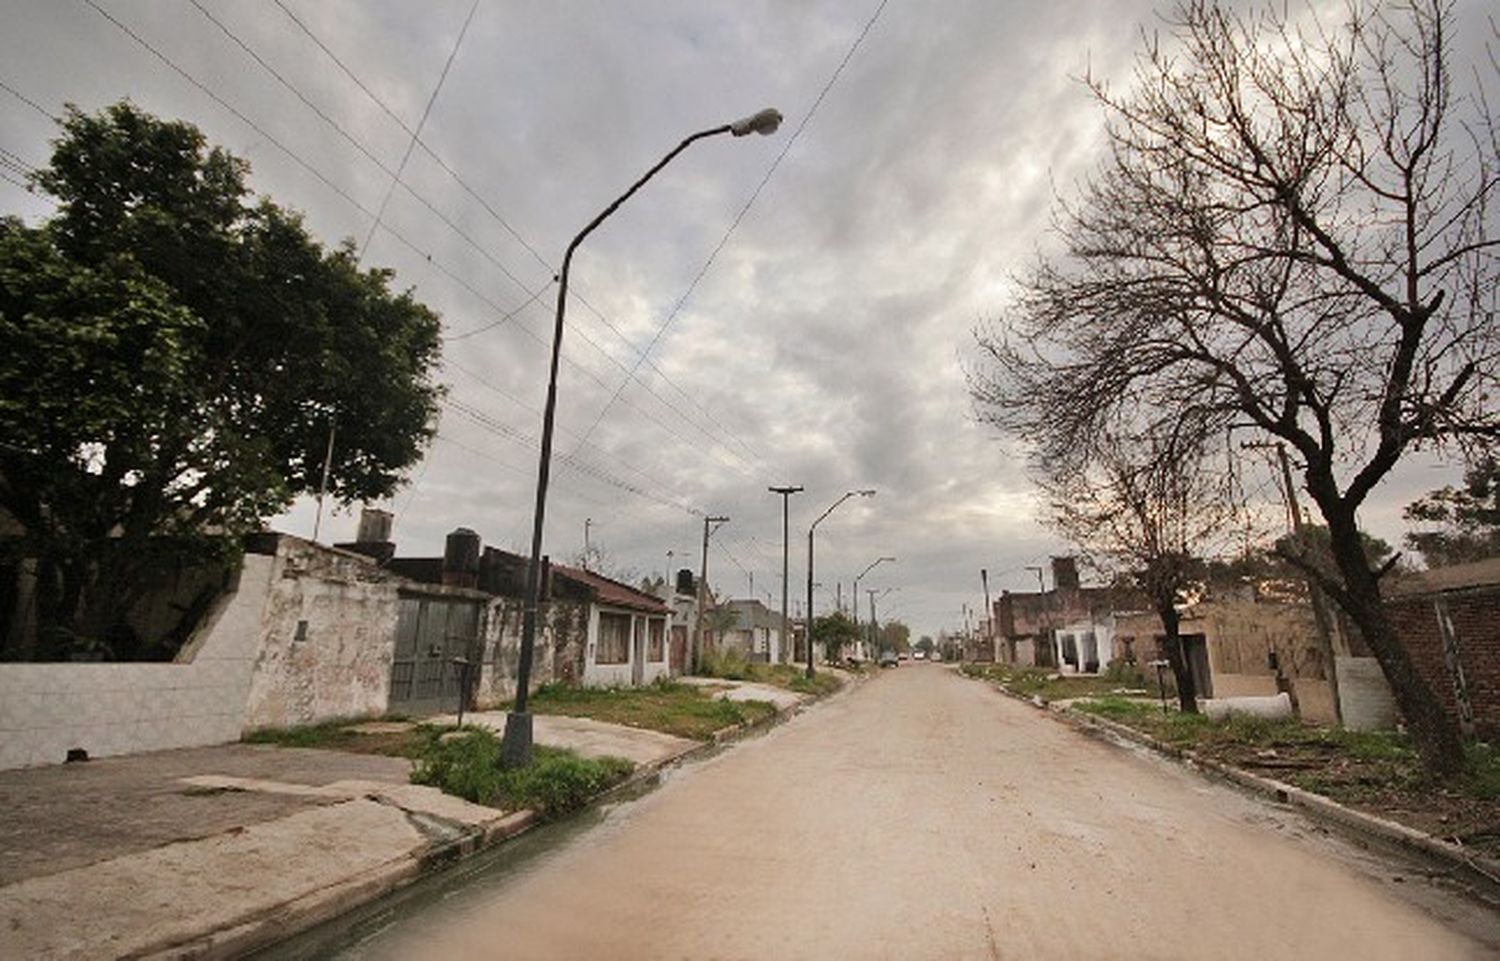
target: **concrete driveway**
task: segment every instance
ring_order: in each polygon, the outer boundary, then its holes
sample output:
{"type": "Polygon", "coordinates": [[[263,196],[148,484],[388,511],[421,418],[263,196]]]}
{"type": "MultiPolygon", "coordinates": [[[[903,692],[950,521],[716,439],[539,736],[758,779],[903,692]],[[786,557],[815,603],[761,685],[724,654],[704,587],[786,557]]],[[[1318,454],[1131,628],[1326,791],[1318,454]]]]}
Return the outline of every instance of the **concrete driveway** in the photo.
{"type": "Polygon", "coordinates": [[[890,671],[741,747],[675,773],[657,793],[619,809],[605,823],[505,881],[450,898],[347,950],[343,958],[516,958],[1098,959],[1480,959],[1500,955],[1500,926],[1493,915],[1426,882],[1407,865],[1382,860],[1326,835],[1297,816],[1210,782],[1165,761],[1098,742],[939,666],[913,665],[890,671]]]}

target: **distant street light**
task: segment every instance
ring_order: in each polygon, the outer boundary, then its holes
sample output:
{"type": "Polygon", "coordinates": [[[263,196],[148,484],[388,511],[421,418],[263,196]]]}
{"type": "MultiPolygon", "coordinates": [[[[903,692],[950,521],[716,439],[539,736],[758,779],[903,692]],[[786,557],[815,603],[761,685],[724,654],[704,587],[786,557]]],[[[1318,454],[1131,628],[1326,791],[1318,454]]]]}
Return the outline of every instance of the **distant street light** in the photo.
{"type": "Polygon", "coordinates": [[[556,403],[557,379],[571,260],[580,243],[657,173],[695,141],[726,133],[741,137],[752,133],[771,134],[779,127],[782,117],[778,111],[768,108],[741,120],[700,131],[689,136],[667,154],[581,230],[566,249],[558,279],[559,285],[546,400],[544,409],[530,560],[527,572],[527,580],[514,709],[507,716],[501,751],[502,763],[517,765],[529,763],[533,739],[531,716],[527,710],[529,678],[532,664],[541,587],[541,553],[556,403]]]}
{"type": "Polygon", "coordinates": [[[819,516],[809,528],[808,537],[807,606],[804,620],[807,663],[806,676],[810,679],[815,676],[812,630],[814,615],[814,538],[816,527],[838,507],[850,498],[855,496],[870,497],[876,494],[875,489],[864,489],[846,493],[819,516]]]}
{"type": "Polygon", "coordinates": [[[853,602],[852,606],[854,627],[857,629],[859,625],[858,596],[859,592],[859,583],[862,578],[882,562],[894,562],[898,559],[893,556],[883,556],[878,558],[864,569],[859,575],[854,578],[852,588],[853,602]]]}

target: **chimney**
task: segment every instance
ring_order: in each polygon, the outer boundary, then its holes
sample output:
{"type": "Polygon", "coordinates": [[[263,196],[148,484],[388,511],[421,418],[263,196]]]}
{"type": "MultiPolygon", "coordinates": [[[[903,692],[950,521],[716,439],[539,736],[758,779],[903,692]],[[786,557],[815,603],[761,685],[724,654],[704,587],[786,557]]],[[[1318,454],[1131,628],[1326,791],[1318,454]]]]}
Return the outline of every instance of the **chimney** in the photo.
{"type": "Polygon", "coordinates": [[[362,506],[360,514],[356,542],[362,544],[372,544],[390,542],[393,516],[389,511],[362,506]]]}
{"type": "Polygon", "coordinates": [[[477,587],[481,544],[480,536],[468,528],[458,528],[447,536],[442,566],[442,585],[472,588],[477,587]]]}
{"type": "Polygon", "coordinates": [[[1055,590],[1078,590],[1080,586],[1076,558],[1072,556],[1053,556],[1051,560],[1051,564],[1055,590]]]}
{"type": "Polygon", "coordinates": [[[396,547],[390,539],[393,520],[393,516],[390,512],[376,508],[362,507],[360,515],[356,540],[351,543],[336,543],[336,547],[366,556],[383,565],[394,556],[396,547]]]}

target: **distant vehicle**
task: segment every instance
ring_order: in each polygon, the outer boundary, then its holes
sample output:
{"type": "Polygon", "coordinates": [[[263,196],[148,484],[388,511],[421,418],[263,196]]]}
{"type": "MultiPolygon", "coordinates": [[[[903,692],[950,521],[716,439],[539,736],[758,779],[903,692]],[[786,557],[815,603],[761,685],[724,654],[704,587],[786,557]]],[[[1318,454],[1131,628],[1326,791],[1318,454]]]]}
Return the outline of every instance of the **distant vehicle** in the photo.
{"type": "Polygon", "coordinates": [[[912,653],[912,660],[923,660],[927,657],[924,652],[919,650],[912,653]]]}
{"type": "Polygon", "coordinates": [[[899,660],[903,661],[908,660],[909,655],[905,652],[900,652],[898,655],[899,660]]]}
{"type": "Polygon", "coordinates": [[[887,651],[881,654],[879,660],[879,664],[882,668],[887,667],[894,667],[899,666],[899,660],[893,652],[887,651]]]}

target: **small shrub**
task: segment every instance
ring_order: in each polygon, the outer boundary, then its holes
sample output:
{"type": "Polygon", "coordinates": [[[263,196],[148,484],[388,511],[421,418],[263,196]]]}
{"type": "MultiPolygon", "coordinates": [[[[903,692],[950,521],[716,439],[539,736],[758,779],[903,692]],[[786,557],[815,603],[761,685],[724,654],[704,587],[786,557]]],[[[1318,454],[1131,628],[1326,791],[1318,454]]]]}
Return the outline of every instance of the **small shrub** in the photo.
{"type": "Polygon", "coordinates": [[[1500,751],[1488,744],[1479,743],[1468,745],[1466,749],[1467,770],[1463,783],[1466,793],[1476,797],[1490,799],[1500,799],[1500,751]]]}
{"type": "Polygon", "coordinates": [[[507,768],[500,765],[500,739],[485,729],[466,729],[460,737],[431,737],[410,776],[413,783],[439,787],[444,792],[478,803],[510,810],[531,808],[544,818],[554,818],[577,809],[630,774],[635,765],[621,758],[583,758],[568,750],[535,746],[532,761],[523,767],[507,768]]]}
{"type": "Polygon", "coordinates": [[[715,677],[731,680],[753,680],[754,668],[758,666],[749,661],[744,652],[737,648],[704,652],[701,657],[700,670],[704,676],[715,677]]]}

